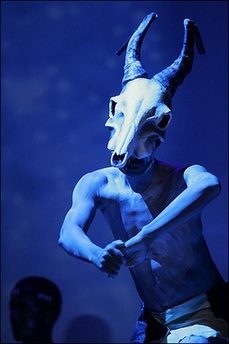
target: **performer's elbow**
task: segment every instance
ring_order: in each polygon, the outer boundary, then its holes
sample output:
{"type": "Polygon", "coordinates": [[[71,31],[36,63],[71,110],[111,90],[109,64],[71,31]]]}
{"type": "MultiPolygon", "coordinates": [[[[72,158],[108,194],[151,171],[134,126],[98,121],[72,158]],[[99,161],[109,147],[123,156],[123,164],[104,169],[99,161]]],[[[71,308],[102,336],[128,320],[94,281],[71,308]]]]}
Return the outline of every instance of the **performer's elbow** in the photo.
{"type": "Polygon", "coordinates": [[[220,194],[221,190],[221,184],[219,180],[216,176],[212,175],[208,178],[208,179],[206,183],[206,190],[211,194],[212,198],[214,198],[218,196],[220,194]]]}

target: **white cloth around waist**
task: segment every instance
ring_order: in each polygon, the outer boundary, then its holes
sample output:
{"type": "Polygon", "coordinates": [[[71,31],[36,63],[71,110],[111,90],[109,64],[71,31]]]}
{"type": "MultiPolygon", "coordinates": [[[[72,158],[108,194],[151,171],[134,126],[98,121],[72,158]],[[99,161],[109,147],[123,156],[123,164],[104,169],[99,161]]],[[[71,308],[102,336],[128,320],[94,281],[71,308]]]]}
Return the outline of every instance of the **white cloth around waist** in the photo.
{"type": "Polygon", "coordinates": [[[183,303],[168,309],[160,313],[155,313],[151,312],[151,313],[155,319],[164,325],[165,325],[182,317],[186,315],[194,313],[207,308],[211,308],[211,305],[208,300],[207,295],[206,293],[202,293],[187,301],[183,303]]]}

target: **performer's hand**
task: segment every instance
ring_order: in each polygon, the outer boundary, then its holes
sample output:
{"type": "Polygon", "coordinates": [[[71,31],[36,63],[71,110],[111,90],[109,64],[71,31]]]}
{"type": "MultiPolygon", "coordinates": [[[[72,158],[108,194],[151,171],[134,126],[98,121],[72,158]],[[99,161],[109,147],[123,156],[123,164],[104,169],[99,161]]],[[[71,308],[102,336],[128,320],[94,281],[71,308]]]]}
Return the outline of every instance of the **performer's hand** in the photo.
{"type": "Polygon", "coordinates": [[[120,240],[116,240],[107,245],[102,251],[98,257],[97,261],[96,262],[96,266],[103,272],[107,273],[109,278],[110,277],[114,277],[118,275],[118,270],[119,272],[120,268],[126,261],[124,254],[121,252],[120,248],[124,247],[124,243],[120,240]]]}
{"type": "Polygon", "coordinates": [[[138,264],[142,262],[146,257],[148,254],[149,249],[147,245],[142,241],[137,241],[136,242],[135,237],[134,237],[125,242],[125,247],[123,248],[122,246],[121,250],[124,254],[126,259],[125,266],[129,267],[133,267],[138,264]]]}

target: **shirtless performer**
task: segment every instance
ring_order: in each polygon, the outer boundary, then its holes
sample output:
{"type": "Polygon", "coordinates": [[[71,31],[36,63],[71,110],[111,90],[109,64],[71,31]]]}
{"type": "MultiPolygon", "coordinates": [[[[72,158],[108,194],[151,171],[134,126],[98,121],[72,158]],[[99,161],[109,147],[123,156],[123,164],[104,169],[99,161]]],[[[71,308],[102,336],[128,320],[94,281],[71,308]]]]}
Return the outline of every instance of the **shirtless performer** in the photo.
{"type": "Polygon", "coordinates": [[[172,117],[171,100],[177,88],[192,68],[194,42],[200,54],[205,52],[197,26],[189,18],[184,21],[184,41],[180,56],[173,64],[149,80],[141,64],[140,51],[142,41],[152,21],[158,16],[154,12],[145,18],[127,43],[120,50],[118,54],[127,49],[121,95],[111,98],[109,118],[105,125],[111,130],[111,137],[107,146],[111,153],[111,167],[101,169],[84,175],[77,184],[73,192],[72,205],[65,218],[60,234],[59,244],[69,255],[91,263],[110,277],[115,277],[122,265],[128,267],[134,281],[142,303],[140,316],[137,320],[132,343],[197,343],[227,342],[227,323],[223,308],[225,301],[221,299],[225,284],[211,257],[202,234],[201,210],[220,193],[220,184],[217,178],[200,165],[178,166],[163,162],[155,158],[156,149],[164,139],[166,130],[172,117]],[[109,224],[115,240],[103,248],[93,243],[86,234],[98,209],[101,210],[109,224]],[[216,304],[211,303],[217,299],[221,300],[216,304]]]}

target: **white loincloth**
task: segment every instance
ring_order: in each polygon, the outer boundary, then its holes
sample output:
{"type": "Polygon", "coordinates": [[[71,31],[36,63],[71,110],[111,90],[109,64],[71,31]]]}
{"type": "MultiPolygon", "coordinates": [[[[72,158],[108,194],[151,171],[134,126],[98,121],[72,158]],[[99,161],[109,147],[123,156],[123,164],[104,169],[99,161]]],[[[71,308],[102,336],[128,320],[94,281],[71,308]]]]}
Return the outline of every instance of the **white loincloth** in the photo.
{"type": "Polygon", "coordinates": [[[170,334],[160,343],[179,343],[187,337],[187,342],[191,342],[193,336],[197,336],[202,337],[207,339],[211,337],[217,339],[217,343],[228,343],[228,326],[227,322],[222,319],[215,317],[211,310],[211,306],[207,298],[207,294],[203,293],[187,301],[180,305],[174,307],[163,312],[159,314],[152,313],[155,319],[159,321],[161,324],[166,325],[170,330],[170,334]]]}

